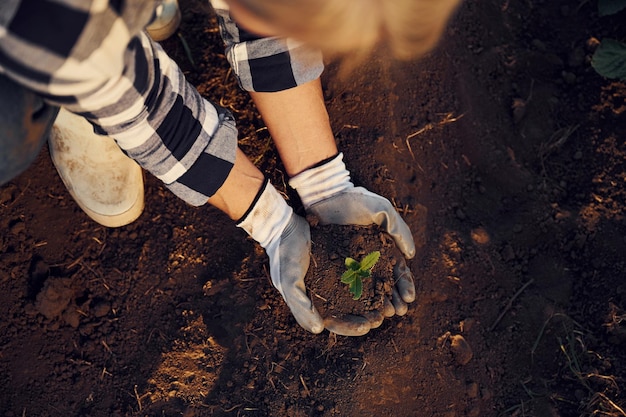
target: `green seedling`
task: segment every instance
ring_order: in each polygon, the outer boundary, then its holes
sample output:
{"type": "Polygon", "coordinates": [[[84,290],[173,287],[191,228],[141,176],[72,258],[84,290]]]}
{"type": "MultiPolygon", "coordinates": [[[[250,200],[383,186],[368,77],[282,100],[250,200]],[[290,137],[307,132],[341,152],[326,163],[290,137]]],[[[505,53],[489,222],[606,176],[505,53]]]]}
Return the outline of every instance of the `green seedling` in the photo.
{"type": "Polygon", "coordinates": [[[380,251],[374,251],[367,255],[359,262],[352,258],[348,257],[345,260],[345,265],[347,269],[341,276],[341,282],[349,285],[349,290],[352,294],[355,301],[361,298],[363,286],[362,279],[365,278],[371,277],[372,271],[373,268],[380,258],[380,251]]]}

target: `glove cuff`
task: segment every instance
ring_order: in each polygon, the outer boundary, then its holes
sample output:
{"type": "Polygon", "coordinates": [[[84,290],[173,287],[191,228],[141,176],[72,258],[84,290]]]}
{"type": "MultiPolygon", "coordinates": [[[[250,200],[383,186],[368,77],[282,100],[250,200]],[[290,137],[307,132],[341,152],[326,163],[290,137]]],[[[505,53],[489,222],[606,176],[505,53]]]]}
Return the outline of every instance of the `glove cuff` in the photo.
{"type": "Polygon", "coordinates": [[[243,217],[238,221],[236,225],[244,230],[265,249],[274,241],[279,238],[287,225],[293,213],[293,209],[290,207],[282,196],[273,186],[270,182],[266,179],[250,207],[243,217]]]}
{"type": "Polygon", "coordinates": [[[350,179],[350,174],[343,161],[343,153],[339,153],[338,155],[320,165],[310,168],[295,176],[289,180],[289,185],[296,190],[306,211],[315,203],[326,199],[338,193],[354,187],[350,179]]]}

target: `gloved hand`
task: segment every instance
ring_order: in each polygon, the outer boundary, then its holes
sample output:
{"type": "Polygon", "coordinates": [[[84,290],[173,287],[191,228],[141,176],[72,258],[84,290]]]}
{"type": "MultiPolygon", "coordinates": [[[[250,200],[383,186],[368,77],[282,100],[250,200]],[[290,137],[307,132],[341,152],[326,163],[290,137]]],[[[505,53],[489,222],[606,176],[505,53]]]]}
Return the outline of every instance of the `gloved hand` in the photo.
{"type": "Polygon", "coordinates": [[[309,266],[311,243],[309,224],[305,219],[295,214],[292,209],[274,187],[267,180],[249,210],[236,225],[242,228],[266,250],[270,264],[270,275],[273,284],[280,292],[296,320],[303,328],[313,333],[321,333],[324,329],[323,320],[306,294],[304,279],[309,266]]]}
{"type": "MultiPolygon", "coordinates": [[[[322,224],[355,225],[379,225],[393,238],[397,247],[408,260],[415,256],[415,244],[410,229],[388,200],[361,187],[355,187],[350,179],[350,175],[343,162],[343,155],[340,153],[332,159],[301,173],[290,179],[289,183],[298,193],[307,212],[316,216],[322,224]]],[[[407,266],[404,258],[398,257],[394,269],[394,275],[396,283],[391,300],[387,302],[382,314],[387,317],[406,314],[408,308],[406,304],[415,301],[415,288],[412,274],[407,266]]],[[[371,327],[376,327],[382,322],[381,318],[369,318],[371,327]]]]}

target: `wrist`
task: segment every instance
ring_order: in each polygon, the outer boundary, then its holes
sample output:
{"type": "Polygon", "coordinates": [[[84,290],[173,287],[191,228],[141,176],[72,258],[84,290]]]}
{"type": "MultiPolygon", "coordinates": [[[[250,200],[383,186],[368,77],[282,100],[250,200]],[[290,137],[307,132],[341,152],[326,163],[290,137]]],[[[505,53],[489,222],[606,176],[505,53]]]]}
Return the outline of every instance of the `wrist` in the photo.
{"type": "Polygon", "coordinates": [[[306,210],[314,204],[346,190],[355,187],[350,179],[350,174],[343,161],[343,154],[340,153],[332,157],[321,161],[312,167],[293,177],[289,181],[289,185],[297,191],[305,209],[306,210]]]}
{"type": "Polygon", "coordinates": [[[270,182],[266,179],[249,208],[239,220],[236,225],[244,230],[265,249],[279,238],[289,221],[293,212],[292,208],[288,205],[282,196],[273,186],[270,182]]]}

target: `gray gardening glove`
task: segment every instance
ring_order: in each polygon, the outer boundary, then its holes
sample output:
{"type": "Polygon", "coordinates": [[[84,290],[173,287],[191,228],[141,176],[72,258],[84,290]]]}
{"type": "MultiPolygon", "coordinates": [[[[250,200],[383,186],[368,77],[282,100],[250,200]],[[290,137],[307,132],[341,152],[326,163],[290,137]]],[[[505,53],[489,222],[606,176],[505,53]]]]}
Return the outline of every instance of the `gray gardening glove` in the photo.
{"type": "Polygon", "coordinates": [[[304,279],[309,266],[311,242],[309,225],[307,221],[294,213],[292,209],[274,187],[267,180],[249,210],[239,222],[237,226],[242,228],[266,250],[270,264],[270,274],[273,285],[277,288],[290,309],[297,322],[307,331],[317,334],[324,330],[323,320],[306,294],[304,279]]]}
{"type": "MultiPolygon", "coordinates": [[[[355,187],[350,179],[350,175],[343,162],[343,157],[341,153],[332,159],[301,173],[290,179],[289,183],[298,193],[306,211],[316,216],[322,224],[355,225],[379,225],[393,238],[397,247],[407,260],[415,256],[415,246],[411,231],[388,200],[361,187],[355,187]]],[[[407,266],[404,258],[399,257],[394,268],[394,274],[396,282],[392,297],[381,314],[387,317],[394,315],[404,315],[407,311],[407,303],[415,301],[415,288],[412,274],[407,266]]],[[[375,327],[381,323],[375,319],[370,318],[371,326],[375,327]]]]}

